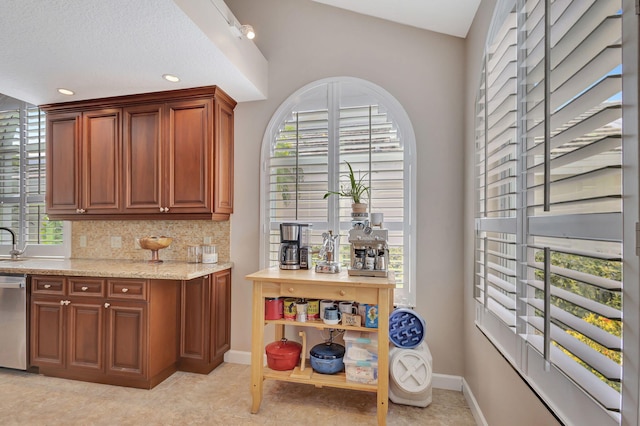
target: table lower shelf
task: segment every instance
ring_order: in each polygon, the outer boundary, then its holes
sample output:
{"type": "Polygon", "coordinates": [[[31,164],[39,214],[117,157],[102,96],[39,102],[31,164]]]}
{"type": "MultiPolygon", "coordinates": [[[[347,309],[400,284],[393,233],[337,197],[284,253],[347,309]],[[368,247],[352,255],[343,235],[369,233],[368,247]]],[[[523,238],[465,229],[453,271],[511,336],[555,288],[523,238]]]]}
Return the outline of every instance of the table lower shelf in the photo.
{"type": "Polygon", "coordinates": [[[308,364],[304,371],[300,371],[300,367],[296,367],[292,370],[281,371],[273,370],[265,366],[263,369],[263,375],[264,379],[271,379],[290,382],[309,384],[319,387],[327,386],[332,387],[373,392],[378,392],[378,384],[366,384],[354,382],[350,382],[346,380],[346,374],[343,372],[330,375],[317,373],[311,368],[308,364]]]}

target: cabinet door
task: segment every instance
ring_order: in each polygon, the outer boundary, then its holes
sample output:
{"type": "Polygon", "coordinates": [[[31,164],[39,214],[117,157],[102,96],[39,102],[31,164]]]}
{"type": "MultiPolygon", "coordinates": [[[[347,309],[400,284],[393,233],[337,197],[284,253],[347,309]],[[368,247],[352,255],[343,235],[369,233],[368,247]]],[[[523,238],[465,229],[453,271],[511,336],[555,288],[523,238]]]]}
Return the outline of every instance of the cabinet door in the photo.
{"type": "Polygon", "coordinates": [[[161,142],[163,137],[162,120],[163,104],[152,104],[126,108],[122,111],[124,116],[123,131],[124,161],[124,183],[125,211],[139,213],[160,213],[160,207],[164,207],[161,203],[162,155],[161,142]]]}
{"type": "Polygon", "coordinates": [[[83,208],[88,214],[115,213],[120,210],[121,174],[121,154],[120,117],[121,113],[119,109],[107,109],[83,113],[83,176],[82,180],[83,190],[83,208]]]}
{"type": "Polygon", "coordinates": [[[223,100],[216,100],[215,119],[216,126],[215,133],[215,149],[214,160],[215,164],[214,173],[214,209],[215,213],[224,213],[228,214],[233,213],[234,169],[234,117],[233,106],[223,100]]]}
{"type": "Polygon", "coordinates": [[[103,371],[104,367],[104,307],[100,300],[85,300],[71,299],[69,304],[65,307],[67,318],[67,369],[71,370],[94,371],[103,371]]]}
{"type": "Polygon", "coordinates": [[[47,115],[46,151],[47,163],[46,184],[47,188],[46,195],[47,212],[51,214],[62,214],[66,213],[77,214],[81,206],[80,197],[80,162],[81,148],[80,143],[81,113],[55,113],[47,115]]]}
{"type": "Polygon", "coordinates": [[[65,364],[64,353],[64,317],[65,307],[61,297],[48,297],[32,296],[31,309],[30,344],[30,352],[31,364],[39,367],[43,366],[63,368],[65,364]]]}
{"type": "Polygon", "coordinates": [[[106,340],[107,358],[106,373],[110,375],[121,375],[139,378],[145,378],[147,369],[146,363],[147,353],[147,328],[146,324],[147,316],[145,303],[134,303],[118,302],[109,304],[106,310],[107,320],[106,340]]]}
{"type": "Polygon", "coordinates": [[[212,286],[212,327],[214,327],[213,335],[211,341],[211,354],[212,360],[223,356],[230,348],[230,324],[231,302],[231,270],[226,270],[212,275],[213,279],[212,286]]]}
{"type": "Polygon", "coordinates": [[[209,276],[205,276],[181,282],[181,306],[180,357],[203,362],[208,362],[209,346],[209,335],[211,326],[210,321],[210,305],[209,300],[210,288],[209,284],[210,280],[209,276]]]}
{"type": "Polygon", "coordinates": [[[167,182],[166,189],[165,207],[169,213],[212,213],[212,208],[210,179],[212,166],[212,142],[213,132],[212,117],[213,113],[211,99],[198,99],[185,101],[173,102],[168,104],[168,136],[165,147],[166,156],[165,160],[167,165],[163,181],[167,182]]]}

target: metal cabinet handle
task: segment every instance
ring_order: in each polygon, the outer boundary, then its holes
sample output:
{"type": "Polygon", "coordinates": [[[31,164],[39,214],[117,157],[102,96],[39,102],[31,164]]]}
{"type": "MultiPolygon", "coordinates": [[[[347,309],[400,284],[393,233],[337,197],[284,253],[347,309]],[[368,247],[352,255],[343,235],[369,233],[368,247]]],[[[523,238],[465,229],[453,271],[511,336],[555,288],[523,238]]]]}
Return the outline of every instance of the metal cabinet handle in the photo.
{"type": "Polygon", "coordinates": [[[168,212],[169,210],[169,208],[167,207],[160,207],[160,212],[168,212]]]}
{"type": "Polygon", "coordinates": [[[84,209],[76,209],[76,212],[81,214],[86,212],[86,210],[84,209]]]}
{"type": "Polygon", "coordinates": [[[82,287],[81,288],[82,291],[87,291],[88,289],[88,287],[86,286],[84,286],[82,287]]]}
{"type": "Polygon", "coordinates": [[[122,293],[127,293],[129,289],[127,288],[122,288],[122,293]]]}
{"type": "Polygon", "coordinates": [[[104,305],[105,308],[108,308],[110,305],[110,303],[105,302],[104,305]]]}
{"type": "Polygon", "coordinates": [[[60,303],[61,306],[64,306],[65,305],[65,301],[63,300],[61,300],[60,303]]]}
{"type": "Polygon", "coordinates": [[[66,306],[70,304],[72,302],[68,300],[61,300],[60,302],[61,306],[66,306]]]}
{"type": "Polygon", "coordinates": [[[44,284],[43,288],[44,287],[46,289],[47,289],[51,288],[51,284],[44,284]]]}

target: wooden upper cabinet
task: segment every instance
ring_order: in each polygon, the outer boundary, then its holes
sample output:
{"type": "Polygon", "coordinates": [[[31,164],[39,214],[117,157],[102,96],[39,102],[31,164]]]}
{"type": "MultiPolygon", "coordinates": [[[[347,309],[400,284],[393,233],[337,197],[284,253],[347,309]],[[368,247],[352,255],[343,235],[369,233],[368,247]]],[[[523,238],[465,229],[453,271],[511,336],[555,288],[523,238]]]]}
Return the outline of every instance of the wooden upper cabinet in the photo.
{"type": "Polygon", "coordinates": [[[124,108],[124,134],[123,138],[124,154],[125,210],[149,213],[159,213],[162,206],[161,199],[162,177],[162,138],[164,133],[162,127],[162,116],[164,109],[164,104],[151,104],[124,108]]]}
{"type": "Polygon", "coordinates": [[[165,187],[165,211],[172,213],[206,213],[213,212],[210,193],[213,172],[212,167],[213,136],[212,125],[213,116],[211,99],[199,99],[168,103],[168,136],[165,147],[166,171],[168,183],[165,187]]]}
{"type": "Polygon", "coordinates": [[[82,198],[82,213],[117,213],[121,208],[120,198],[121,190],[121,113],[120,109],[107,109],[82,113],[82,180],[84,192],[82,198]]]}
{"type": "Polygon", "coordinates": [[[46,194],[47,209],[50,214],[67,213],[76,214],[81,207],[79,190],[80,174],[79,168],[80,164],[81,146],[80,142],[81,118],[81,113],[77,112],[70,113],[57,113],[47,114],[47,124],[46,129],[47,139],[56,143],[47,143],[46,150],[47,165],[46,182],[47,189],[46,194]]]}
{"type": "Polygon", "coordinates": [[[233,110],[236,103],[231,103],[224,99],[219,99],[216,105],[215,118],[216,116],[215,131],[215,138],[216,142],[214,156],[215,168],[218,172],[217,177],[214,182],[214,197],[215,211],[221,213],[233,214],[233,195],[234,189],[233,185],[234,177],[234,115],[233,110]]]}
{"type": "Polygon", "coordinates": [[[233,211],[233,111],[237,103],[216,86],[40,106],[47,114],[47,165],[49,173],[47,183],[47,210],[51,219],[203,219],[226,220],[233,211]]]}

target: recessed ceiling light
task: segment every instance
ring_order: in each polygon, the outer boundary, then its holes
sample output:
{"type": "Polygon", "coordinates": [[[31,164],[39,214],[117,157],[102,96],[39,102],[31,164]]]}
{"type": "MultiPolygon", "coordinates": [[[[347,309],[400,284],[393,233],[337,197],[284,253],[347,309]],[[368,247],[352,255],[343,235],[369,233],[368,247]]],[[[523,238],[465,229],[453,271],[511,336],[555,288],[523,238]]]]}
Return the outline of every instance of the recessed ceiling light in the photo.
{"type": "Polygon", "coordinates": [[[180,80],[179,78],[173,75],[169,74],[164,74],[162,77],[166,80],[172,82],[179,82],[180,80]]]}
{"type": "Polygon", "coordinates": [[[58,88],[57,91],[62,94],[70,96],[76,94],[71,90],[63,88],[58,88]]]}

